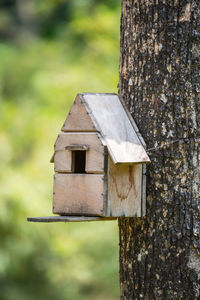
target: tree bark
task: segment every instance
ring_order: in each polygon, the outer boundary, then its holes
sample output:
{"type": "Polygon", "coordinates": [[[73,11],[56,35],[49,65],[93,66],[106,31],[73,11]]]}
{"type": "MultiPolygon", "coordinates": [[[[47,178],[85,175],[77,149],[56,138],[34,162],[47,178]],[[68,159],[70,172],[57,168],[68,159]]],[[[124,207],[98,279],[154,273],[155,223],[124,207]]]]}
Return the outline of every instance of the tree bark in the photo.
{"type": "Polygon", "coordinates": [[[200,299],[200,218],[199,214],[200,202],[199,188],[200,174],[200,133],[199,129],[200,119],[200,78],[199,74],[200,34],[200,0],[187,1],[181,0],[122,0],[121,31],[121,46],[119,91],[137,124],[140,131],[147,145],[147,149],[156,148],[148,151],[152,163],[147,168],[147,210],[146,217],[140,218],[119,218],[120,247],[120,277],[121,299],[125,300],[132,299],[200,299]]]}

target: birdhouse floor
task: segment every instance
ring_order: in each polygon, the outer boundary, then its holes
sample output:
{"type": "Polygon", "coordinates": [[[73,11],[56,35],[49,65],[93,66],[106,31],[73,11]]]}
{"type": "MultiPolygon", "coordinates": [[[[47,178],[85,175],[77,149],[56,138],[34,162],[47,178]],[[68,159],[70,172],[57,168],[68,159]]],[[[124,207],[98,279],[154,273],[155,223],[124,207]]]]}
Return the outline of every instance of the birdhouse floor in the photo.
{"type": "Polygon", "coordinates": [[[90,216],[49,216],[47,217],[31,217],[27,218],[27,221],[32,222],[41,222],[45,223],[54,222],[79,222],[88,221],[110,221],[118,219],[115,217],[108,217],[90,216]]]}

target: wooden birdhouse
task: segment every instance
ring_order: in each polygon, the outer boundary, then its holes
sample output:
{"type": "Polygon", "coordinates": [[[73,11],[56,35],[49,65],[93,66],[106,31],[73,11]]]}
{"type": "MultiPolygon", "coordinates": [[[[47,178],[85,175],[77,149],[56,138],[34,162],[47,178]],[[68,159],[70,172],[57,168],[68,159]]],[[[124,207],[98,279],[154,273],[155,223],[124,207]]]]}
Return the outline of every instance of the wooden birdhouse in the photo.
{"type": "Polygon", "coordinates": [[[63,216],[72,216],[76,217],[80,216],[87,219],[91,217],[97,217],[105,219],[120,217],[140,217],[145,215],[146,201],[145,195],[146,191],[145,169],[146,165],[150,160],[145,150],[145,144],[132,117],[123,104],[120,98],[115,94],[99,94],[85,93],[83,94],[78,94],[74,102],[54,145],[54,153],[51,161],[54,165],[55,174],[54,176],[53,199],[53,213],[63,216]]]}

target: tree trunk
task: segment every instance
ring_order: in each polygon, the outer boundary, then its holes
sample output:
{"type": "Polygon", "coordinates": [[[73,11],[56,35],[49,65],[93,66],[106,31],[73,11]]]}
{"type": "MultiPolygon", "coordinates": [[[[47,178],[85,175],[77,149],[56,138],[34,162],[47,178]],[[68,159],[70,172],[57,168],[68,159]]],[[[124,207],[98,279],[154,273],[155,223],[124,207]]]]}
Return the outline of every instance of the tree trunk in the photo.
{"type": "Polygon", "coordinates": [[[200,134],[199,130],[200,118],[200,79],[199,75],[200,33],[200,0],[187,1],[179,0],[122,0],[121,33],[121,46],[119,92],[133,116],[146,143],[151,162],[147,169],[147,208],[146,217],[140,218],[119,218],[120,247],[120,275],[121,299],[125,300],[130,299],[200,299],[200,239],[199,235],[200,227],[199,209],[200,201],[199,189],[200,173],[199,161],[200,147],[200,134]]]}

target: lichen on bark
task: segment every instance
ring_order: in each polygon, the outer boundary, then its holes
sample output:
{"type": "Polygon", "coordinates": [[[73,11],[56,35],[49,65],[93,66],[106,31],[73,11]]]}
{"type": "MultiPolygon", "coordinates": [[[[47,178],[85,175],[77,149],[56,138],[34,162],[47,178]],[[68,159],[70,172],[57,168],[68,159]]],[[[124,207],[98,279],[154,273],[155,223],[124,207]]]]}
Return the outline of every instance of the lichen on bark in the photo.
{"type": "Polygon", "coordinates": [[[119,218],[120,246],[120,275],[121,299],[200,299],[200,280],[199,276],[200,266],[200,165],[200,78],[199,74],[200,60],[200,0],[187,1],[179,0],[122,0],[121,30],[121,44],[119,92],[133,116],[146,143],[148,148],[159,148],[149,152],[152,163],[147,169],[147,212],[145,218],[119,218]],[[159,147],[174,140],[181,140],[167,146],[159,147]]]}

